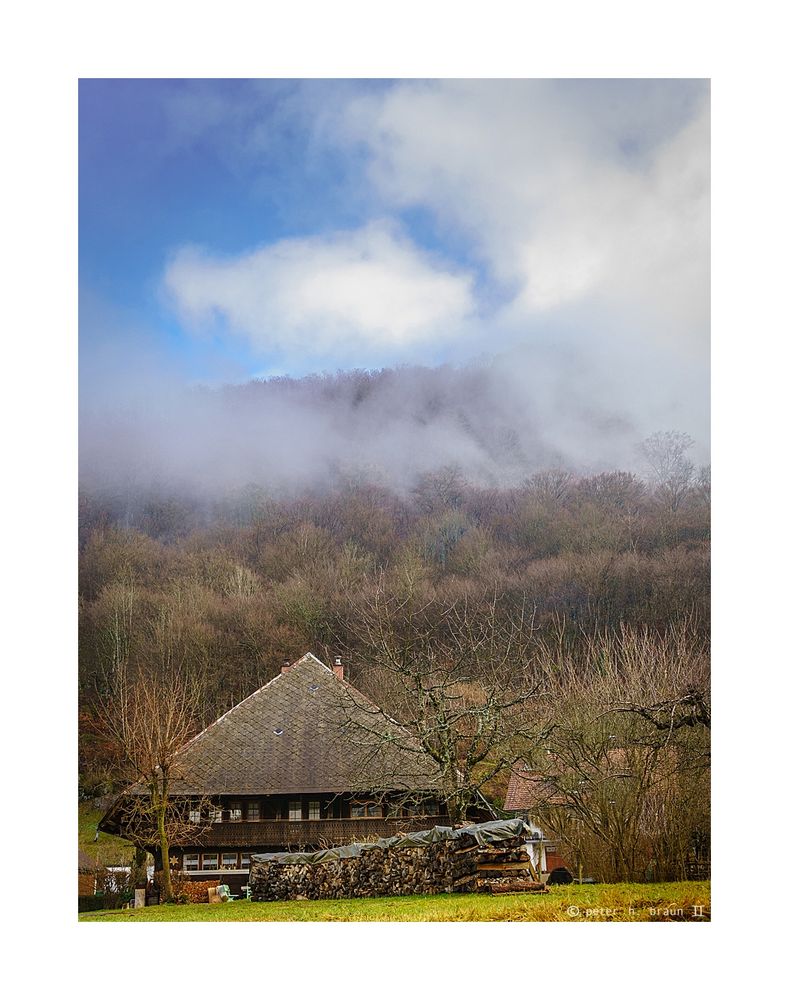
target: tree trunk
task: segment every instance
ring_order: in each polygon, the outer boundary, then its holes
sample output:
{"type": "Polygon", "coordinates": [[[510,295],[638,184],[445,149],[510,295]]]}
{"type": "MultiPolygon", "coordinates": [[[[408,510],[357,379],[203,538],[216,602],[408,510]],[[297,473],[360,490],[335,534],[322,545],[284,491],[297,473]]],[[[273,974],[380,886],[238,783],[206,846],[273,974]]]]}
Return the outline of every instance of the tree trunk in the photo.
{"type": "Polygon", "coordinates": [[[157,824],[158,844],[161,854],[161,863],[162,878],[161,893],[163,902],[171,902],[173,895],[170,869],[169,840],[166,827],[166,815],[168,803],[168,782],[165,774],[161,779],[161,786],[156,789],[155,809],[157,824]]]}
{"type": "Polygon", "coordinates": [[[162,856],[162,896],[164,902],[171,902],[173,894],[171,880],[169,854],[169,843],[165,825],[165,813],[164,808],[160,808],[157,816],[158,826],[159,843],[162,856]]]}
{"type": "Polygon", "coordinates": [[[144,847],[138,846],[135,847],[134,869],[137,875],[135,883],[135,888],[145,888],[147,883],[147,852],[144,847]]]}

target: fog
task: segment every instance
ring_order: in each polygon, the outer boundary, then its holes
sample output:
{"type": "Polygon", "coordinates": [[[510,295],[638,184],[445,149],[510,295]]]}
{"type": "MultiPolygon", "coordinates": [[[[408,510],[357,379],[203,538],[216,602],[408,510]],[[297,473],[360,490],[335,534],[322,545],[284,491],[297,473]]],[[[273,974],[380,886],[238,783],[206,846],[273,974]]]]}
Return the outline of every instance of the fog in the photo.
{"type": "Polygon", "coordinates": [[[214,500],[253,484],[271,495],[328,487],[340,481],[372,481],[406,493],[422,473],[448,466],[456,467],[469,483],[494,487],[516,485],[539,469],[559,467],[586,474],[613,468],[639,470],[638,442],[657,429],[689,430],[697,442],[693,460],[707,462],[704,432],[706,413],[703,389],[688,387],[687,406],[677,406],[676,394],[660,393],[661,379],[646,365],[642,381],[604,364],[597,370],[575,353],[532,346],[528,349],[454,366],[404,366],[370,372],[360,370],[294,378],[282,377],[209,387],[184,385],[160,371],[156,377],[132,369],[103,376],[93,387],[83,387],[80,435],[80,479],[86,491],[131,495],[153,490],[214,500]]]}

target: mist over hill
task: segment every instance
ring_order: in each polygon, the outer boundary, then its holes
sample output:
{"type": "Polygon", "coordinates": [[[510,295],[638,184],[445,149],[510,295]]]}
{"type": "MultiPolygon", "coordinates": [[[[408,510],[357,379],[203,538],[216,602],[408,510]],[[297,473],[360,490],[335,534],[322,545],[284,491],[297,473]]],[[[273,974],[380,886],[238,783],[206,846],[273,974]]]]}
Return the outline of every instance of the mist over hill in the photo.
{"type": "MultiPolygon", "coordinates": [[[[574,371],[571,358],[561,369],[561,379],[546,377],[547,367],[533,356],[527,368],[515,354],[461,366],[421,367],[409,366],[371,371],[357,370],[296,378],[278,377],[219,387],[171,387],[162,381],[125,386],[104,385],[101,402],[85,393],[80,427],[80,478],[82,488],[92,492],[134,493],[149,490],[186,493],[210,500],[253,484],[274,495],[330,486],[339,480],[375,483],[407,493],[422,474],[451,465],[471,484],[489,487],[511,487],[542,468],[563,468],[584,474],[615,468],[639,471],[637,443],[657,428],[643,411],[637,414],[614,390],[590,392],[583,372],[574,371]]],[[[695,458],[704,463],[703,444],[695,458]]]]}

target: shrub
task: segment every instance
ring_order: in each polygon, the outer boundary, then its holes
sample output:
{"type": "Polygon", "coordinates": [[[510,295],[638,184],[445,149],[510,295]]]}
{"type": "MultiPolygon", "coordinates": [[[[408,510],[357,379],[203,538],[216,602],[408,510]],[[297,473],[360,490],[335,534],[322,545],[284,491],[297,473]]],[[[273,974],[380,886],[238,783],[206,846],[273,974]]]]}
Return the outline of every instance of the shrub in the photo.
{"type": "Polygon", "coordinates": [[[221,881],[217,880],[205,881],[200,882],[194,881],[188,881],[183,885],[182,890],[186,902],[193,903],[208,903],[208,891],[209,887],[218,887],[221,881]]]}
{"type": "Polygon", "coordinates": [[[111,908],[115,908],[106,901],[104,895],[87,895],[78,897],[78,912],[88,912],[101,910],[111,908]]]}
{"type": "Polygon", "coordinates": [[[137,873],[133,867],[129,870],[118,869],[114,870],[103,869],[97,874],[96,887],[96,896],[103,898],[101,909],[110,909],[119,908],[133,899],[137,873]]]}
{"type": "MultiPolygon", "coordinates": [[[[170,874],[173,893],[173,903],[208,903],[208,888],[220,886],[220,880],[196,881],[191,880],[187,874],[177,869],[172,869],[170,874]]],[[[162,871],[157,871],[154,876],[154,885],[157,892],[161,895],[161,883],[162,871]]]]}

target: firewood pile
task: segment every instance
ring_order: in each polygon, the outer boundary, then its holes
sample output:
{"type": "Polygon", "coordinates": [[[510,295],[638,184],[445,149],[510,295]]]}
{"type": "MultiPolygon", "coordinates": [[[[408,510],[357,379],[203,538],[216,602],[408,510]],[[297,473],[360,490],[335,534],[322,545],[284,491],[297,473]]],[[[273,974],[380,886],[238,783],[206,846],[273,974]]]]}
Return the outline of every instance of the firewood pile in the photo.
{"type": "Polygon", "coordinates": [[[251,896],[253,900],[312,899],[354,898],[469,891],[476,878],[476,865],[471,853],[464,855],[455,850],[455,842],[449,841],[412,848],[381,848],[365,852],[358,857],[344,858],[317,864],[286,864],[271,862],[253,863],[250,875],[251,896]]]}
{"type": "Polygon", "coordinates": [[[476,856],[477,877],[476,882],[476,891],[483,893],[531,892],[548,892],[547,886],[539,880],[539,876],[532,862],[527,846],[523,841],[511,844],[509,841],[502,844],[486,845],[477,849],[476,856]]]}
{"type": "Polygon", "coordinates": [[[421,842],[419,833],[398,842],[380,841],[375,844],[354,845],[316,855],[265,855],[253,856],[250,872],[251,899],[255,901],[356,898],[461,892],[484,892],[547,891],[531,865],[526,844],[530,831],[494,844],[480,842],[462,828],[451,831],[436,833],[430,842],[421,842]]]}

